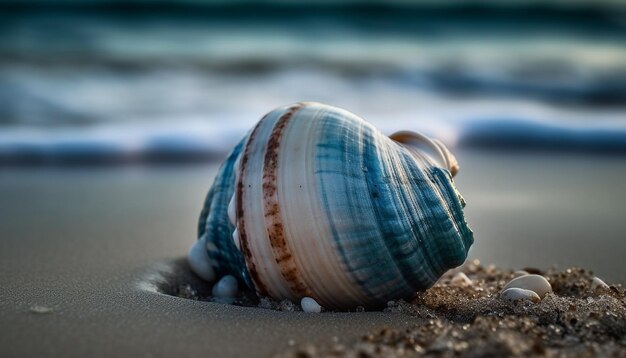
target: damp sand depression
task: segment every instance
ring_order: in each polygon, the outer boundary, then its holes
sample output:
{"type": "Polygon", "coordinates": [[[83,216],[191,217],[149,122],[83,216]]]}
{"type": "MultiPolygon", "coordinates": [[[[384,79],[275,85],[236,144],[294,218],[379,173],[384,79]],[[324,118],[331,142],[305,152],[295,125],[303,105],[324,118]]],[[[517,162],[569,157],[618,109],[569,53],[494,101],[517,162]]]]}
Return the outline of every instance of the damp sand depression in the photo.
{"type": "Polygon", "coordinates": [[[449,286],[447,281],[411,301],[397,302],[378,312],[328,312],[313,314],[220,304],[171,296],[160,292],[153,282],[162,278],[193,242],[199,210],[218,165],[167,167],[38,168],[4,169],[0,172],[1,214],[6,219],[0,227],[0,278],[3,288],[0,292],[1,345],[5,356],[100,356],[123,355],[181,356],[202,355],[216,356],[329,355],[356,355],[359,351],[375,354],[474,354],[511,351],[524,355],[551,355],[562,351],[571,355],[623,353],[624,319],[623,287],[626,275],[622,262],[626,227],[622,207],[626,199],[624,157],[508,153],[458,152],[462,168],[456,181],[467,202],[467,219],[477,236],[469,258],[481,260],[481,270],[467,273],[476,286],[464,287],[449,286]],[[538,268],[550,279],[556,293],[536,305],[504,303],[495,296],[513,270],[526,267],[538,268]],[[617,289],[602,295],[587,290],[589,270],[617,289]],[[569,267],[583,267],[585,271],[566,272],[569,267]],[[556,285],[561,281],[573,287],[556,285]]]}

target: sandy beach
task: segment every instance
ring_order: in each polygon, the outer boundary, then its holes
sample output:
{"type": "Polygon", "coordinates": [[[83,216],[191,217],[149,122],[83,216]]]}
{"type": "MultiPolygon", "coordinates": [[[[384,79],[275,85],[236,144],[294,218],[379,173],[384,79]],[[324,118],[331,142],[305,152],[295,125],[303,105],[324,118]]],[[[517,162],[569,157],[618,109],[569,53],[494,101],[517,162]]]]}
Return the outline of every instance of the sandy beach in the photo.
{"type": "MultiPolygon", "coordinates": [[[[298,1],[294,0],[5,0],[0,7],[0,357],[103,357],[510,356],[626,356],[626,209],[626,2],[619,0],[413,0],[298,1]],[[356,150],[325,139],[344,132],[303,125],[285,136],[287,117],[281,117],[278,134],[264,125],[249,170],[252,182],[229,211],[235,226],[213,225],[224,245],[201,241],[191,264],[203,277],[212,276],[207,258],[230,263],[217,274],[244,272],[244,261],[230,265],[231,236],[246,252],[246,237],[256,237],[242,282],[254,274],[253,261],[261,261],[264,279],[275,296],[311,296],[324,305],[376,302],[377,310],[302,312],[297,302],[273,301],[240,291],[233,305],[216,303],[210,286],[193,275],[185,257],[197,238],[199,213],[223,158],[271,109],[305,101],[337,106],[365,119],[385,135],[408,130],[439,140],[456,155],[461,168],[454,180],[467,205],[464,210],[443,169],[455,172],[454,162],[437,143],[427,145],[442,162],[426,176],[411,176],[409,169],[382,171],[367,165],[379,157],[394,168],[404,162],[384,154],[363,128],[344,128],[360,135],[353,148],[364,148],[362,160],[351,156],[356,150]],[[500,292],[519,269],[540,274],[553,291],[536,302],[504,302],[500,292]],[[277,184],[305,177],[299,167],[335,174],[364,180],[358,191],[345,189],[334,180],[319,180],[334,191],[306,185],[281,197],[277,184]],[[459,263],[466,255],[470,236],[462,215],[475,236],[465,265],[440,277],[449,262],[459,263]],[[299,198],[316,191],[324,195],[324,204],[299,198]],[[595,277],[607,283],[600,292],[590,287],[595,277]],[[446,184],[444,191],[423,190],[432,183],[446,184]],[[463,238],[463,248],[448,239],[456,232],[463,238]],[[452,282],[459,271],[467,276],[460,287],[452,282]],[[338,199],[348,192],[368,200],[338,199]],[[286,144],[277,152],[275,140],[284,136],[286,144]],[[317,218],[331,218],[320,232],[317,218]],[[384,189],[397,178],[397,185],[386,195],[384,189]],[[440,279],[431,289],[408,296],[440,279]],[[271,287],[284,281],[292,287],[271,287]],[[405,239],[395,246],[389,238],[405,239]]],[[[229,191],[216,206],[223,209],[232,197],[229,191]]]]}
{"type": "MultiPolygon", "coordinates": [[[[154,284],[165,278],[194,240],[197,217],[205,194],[217,169],[217,164],[174,167],[29,168],[3,169],[0,173],[0,211],[3,221],[0,231],[0,279],[3,288],[0,292],[0,343],[4,356],[199,356],[273,356],[310,344],[322,345],[340,342],[350,346],[366,335],[386,327],[398,331],[424,321],[421,317],[385,312],[307,314],[303,312],[284,312],[190,300],[159,293],[154,284]]],[[[590,270],[610,284],[626,283],[626,270],[621,262],[626,245],[623,239],[626,228],[622,207],[626,199],[626,158],[615,157],[506,153],[496,154],[477,151],[461,151],[458,156],[462,169],[456,181],[468,204],[466,210],[467,219],[475,232],[476,242],[470,253],[470,260],[478,259],[485,265],[494,264],[508,270],[528,267],[565,269],[575,265],[590,270]]]]}

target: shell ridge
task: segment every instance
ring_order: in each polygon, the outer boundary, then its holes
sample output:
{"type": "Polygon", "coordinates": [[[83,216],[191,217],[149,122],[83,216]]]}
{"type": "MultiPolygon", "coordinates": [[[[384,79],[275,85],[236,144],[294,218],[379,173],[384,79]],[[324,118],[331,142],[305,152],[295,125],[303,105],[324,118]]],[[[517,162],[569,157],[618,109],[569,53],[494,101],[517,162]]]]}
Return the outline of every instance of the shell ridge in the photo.
{"type": "MultiPolygon", "coordinates": [[[[347,258],[348,254],[346,249],[339,241],[339,232],[335,218],[331,213],[331,198],[329,194],[333,193],[323,181],[333,175],[342,175],[343,171],[341,166],[336,166],[334,162],[329,159],[337,157],[336,153],[340,154],[344,153],[343,147],[336,143],[331,143],[327,141],[316,144],[317,163],[315,173],[317,184],[320,189],[320,197],[328,225],[332,235],[333,245],[337,251],[343,266],[350,275],[357,286],[364,292],[367,297],[374,297],[373,293],[365,285],[365,281],[355,272],[356,270],[347,258]],[[329,160],[319,160],[323,158],[329,160]]],[[[332,137],[337,131],[335,124],[325,121],[321,129],[321,138],[325,138],[332,137]]]]}
{"type": "Polygon", "coordinates": [[[415,253],[416,249],[412,242],[411,225],[405,225],[404,219],[407,215],[407,209],[402,200],[402,193],[391,190],[385,190],[388,186],[385,181],[379,179],[386,178],[392,182],[399,182],[398,175],[393,169],[397,163],[397,159],[389,149],[389,139],[373,131],[369,140],[377,145],[367,145],[368,140],[364,140],[364,162],[369,163],[365,177],[368,188],[368,195],[381,234],[383,244],[391,257],[391,262],[395,265],[400,278],[404,281],[402,285],[395,285],[395,290],[383,290],[384,294],[381,298],[385,300],[389,297],[407,296],[413,293],[410,276],[411,266],[407,259],[415,253]]]}
{"type": "MultiPolygon", "coordinates": [[[[433,239],[424,242],[426,246],[424,251],[429,259],[437,277],[447,270],[460,264],[457,253],[459,244],[463,245],[462,251],[466,253],[464,237],[464,233],[459,230],[457,225],[458,217],[451,215],[449,203],[458,204],[458,198],[449,196],[449,190],[453,187],[448,169],[443,169],[433,165],[429,165],[424,169],[413,168],[414,172],[427,177],[427,185],[422,185],[421,195],[423,195],[424,199],[419,211],[425,214],[424,226],[425,236],[433,239]],[[446,173],[445,180],[441,177],[442,173],[446,173]]],[[[422,163],[429,163],[429,159],[420,156],[411,149],[406,147],[412,154],[410,158],[422,163]]]]}
{"type": "Polygon", "coordinates": [[[368,298],[353,281],[342,265],[342,262],[331,240],[332,236],[320,198],[320,190],[315,179],[316,145],[323,137],[322,129],[328,111],[325,106],[315,105],[304,108],[298,112],[286,129],[284,146],[292,150],[283,150],[281,158],[282,172],[279,177],[284,179],[285,196],[283,218],[296,264],[301,269],[302,279],[312,291],[312,296],[326,307],[343,308],[350,307],[350,302],[368,302],[368,298]],[[326,240],[320,240],[316,238],[329,238],[326,240]],[[311,200],[303,201],[303,197],[311,200]]]}
{"type": "Polygon", "coordinates": [[[253,287],[247,273],[243,257],[227,238],[234,229],[232,225],[219,214],[223,209],[224,204],[228,201],[228,197],[234,192],[233,171],[233,166],[240,153],[246,139],[244,138],[238,144],[229,155],[226,160],[218,171],[214,181],[217,185],[213,185],[207,196],[207,200],[203,208],[199,225],[199,230],[198,235],[199,239],[204,241],[209,256],[216,265],[215,270],[218,275],[229,274],[233,274],[243,280],[248,286],[253,287]]]}
{"type": "MultiPolygon", "coordinates": [[[[424,252],[421,243],[429,244],[422,230],[422,222],[426,219],[420,215],[419,204],[423,195],[422,190],[414,190],[422,187],[426,181],[423,177],[421,170],[411,170],[416,167],[416,163],[405,155],[389,150],[389,156],[391,157],[389,171],[395,187],[399,189],[396,193],[393,204],[397,205],[401,210],[399,220],[400,224],[406,221],[407,225],[402,225],[403,230],[399,235],[403,235],[411,250],[405,251],[398,247],[395,257],[403,266],[403,272],[405,279],[413,289],[417,289],[427,287],[437,279],[431,269],[429,264],[423,265],[424,262],[430,263],[430,259],[424,252]]],[[[394,146],[394,143],[388,143],[394,146]]]]}
{"type": "Polygon", "coordinates": [[[411,178],[418,181],[420,190],[410,194],[415,196],[413,212],[418,216],[416,226],[422,254],[428,264],[424,266],[429,277],[428,279],[420,283],[420,288],[426,288],[432,286],[441,274],[442,268],[439,258],[433,255],[434,247],[436,247],[440,238],[440,231],[436,230],[437,223],[435,219],[437,217],[436,210],[442,206],[435,193],[435,189],[431,180],[424,174],[428,167],[428,163],[421,160],[417,160],[412,156],[408,156],[404,158],[412,165],[407,166],[411,172],[411,178]]]}
{"type": "Polygon", "coordinates": [[[451,199],[446,189],[441,187],[448,181],[442,179],[437,174],[442,172],[433,168],[428,172],[433,181],[434,195],[433,200],[438,200],[441,204],[431,209],[434,219],[434,225],[440,233],[441,240],[435,241],[436,247],[436,253],[442,257],[440,268],[442,273],[454,266],[459,265],[464,261],[458,262],[459,251],[465,252],[465,244],[462,239],[462,234],[459,229],[448,205],[451,199]],[[457,247],[460,243],[463,246],[460,251],[457,247]]]}
{"type": "MultiPolygon", "coordinates": [[[[279,170],[277,177],[285,180],[278,180],[277,185],[283,197],[279,195],[280,205],[285,209],[280,212],[286,236],[289,240],[289,246],[301,279],[311,292],[306,295],[320,302],[320,292],[316,288],[315,283],[322,281],[323,277],[317,277],[318,270],[303,270],[300,268],[322,266],[326,263],[313,261],[314,255],[308,253],[309,245],[317,245],[322,243],[312,240],[306,240],[310,234],[319,233],[319,229],[313,226],[316,224],[313,200],[309,205],[305,205],[299,200],[301,196],[313,198],[315,189],[312,185],[307,185],[308,172],[311,164],[309,155],[316,115],[309,112],[316,110],[315,106],[304,106],[294,117],[285,128],[283,148],[290,148],[291,150],[282,149],[279,159],[279,170]],[[301,220],[299,214],[311,220],[301,220]],[[306,120],[307,114],[313,120],[306,120]],[[298,189],[293,187],[297,185],[298,189]]],[[[302,294],[297,298],[303,298],[302,294]]]]}
{"type": "Polygon", "coordinates": [[[248,273],[256,289],[262,294],[268,296],[268,291],[266,285],[261,279],[254,260],[253,260],[248,238],[244,217],[244,184],[250,152],[251,143],[256,139],[257,134],[263,123],[268,117],[268,115],[260,120],[251,132],[245,144],[239,165],[240,174],[239,179],[236,184],[236,208],[237,226],[239,233],[241,251],[244,257],[248,273]]]}
{"type": "Polygon", "coordinates": [[[415,161],[421,168],[414,168],[414,172],[424,177],[425,181],[423,185],[421,194],[424,199],[419,211],[424,213],[426,220],[424,220],[425,236],[433,238],[425,243],[426,247],[425,253],[429,259],[432,267],[436,268],[433,274],[437,277],[456,264],[452,263],[448,263],[444,254],[449,251],[449,247],[454,248],[454,244],[458,244],[459,240],[459,232],[456,228],[456,221],[450,217],[450,213],[448,209],[448,202],[453,199],[442,193],[441,187],[446,181],[438,180],[433,173],[448,173],[447,179],[451,180],[448,169],[439,168],[429,157],[423,155],[414,148],[410,146],[403,146],[409,152],[409,158],[415,161]]]}
{"type": "Polygon", "coordinates": [[[313,294],[302,278],[292,253],[285,235],[285,230],[281,216],[280,199],[278,196],[278,158],[280,150],[282,138],[285,128],[293,117],[303,106],[303,104],[297,104],[292,106],[284,113],[280,117],[274,126],[270,134],[268,141],[268,146],[265,152],[263,170],[263,184],[264,214],[268,239],[276,262],[284,279],[288,284],[290,289],[293,294],[300,297],[305,296],[313,296],[313,294]]]}
{"type": "Polygon", "coordinates": [[[463,204],[462,198],[453,184],[453,181],[449,172],[438,168],[433,168],[433,176],[438,183],[439,181],[442,194],[445,198],[444,202],[448,210],[448,218],[454,226],[459,237],[454,243],[448,245],[456,251],[455,258],[456,264],[459,265],[464,261],[470,247],[473,243],[473,233],[467,225],[462,213],[463,208],[463,204]],[[456,248],[455,244],[461,244],[463,248],[456,248]]]}
{"type": "Polygon", "coordinates": [[[429,167],[435,165],[434,162],[422,157],[416,157],[410,154],[410,151],[405,151],[401,150],[399,154],[403,165],[401,167],[406,173],[406,184],[401,186],[404,189],[410,189],[404,191],[401,197],[406,203],[408,210],[407,214],[417,241],[419,244],[420,257],[424,260],[420,264],[420,271],[425,276],[416,276],[416,280],[413,282],[415,289],[424,289],[429,287],[436,282],[441,273],[437,270],[438,261],[433,258],[430,254],[434,239],[430,229],[433,215],[429,215],[429,211],[423,208],[431,209],[442,204],[433,199],[431,182],[424,173],[429,167]]]}
{"type": "MultiPolygon", "coordinates": [[[[352,166],[342,164],[351,162],[355,147],[359,149],[358,159],[363,148],[375,148],[371,135],[366,142],[362,134],[364,128],[366,132],[375,133],[370,124],[360,119],[354,121],[359,124],[351,123],[351,127],[358,127],[361,131],[349,127],[337,118],[337,113],[330,111],[323,135],[325,145],[318,147],[319,152],[334,160],[327,160],[325,164],[330,167],[321,171],[320,180],[325,202],[328,219],[333,229],[333,239],[342,261],[355,282],[367,295],[379,300],[390,291],[398,291],[404,284],[397,280],[398,270],[380,235],[380,229],[374,216],[370,219],[362,216],[373,211],[369,199],[365,200],[363,194],[368,189],[364,181],[363,162],[357,161],[358,168],[351,171],[352,166]],[[342,216],[330,214],[336,212],[341,214],[341,210],[348,210],[349,217],[359,218],[361,225],[355,225],[350,218],[343,225],[351,225],[341,230],[337,229],[342,225],[342,216]],[[338,190],[335,186],[326,185],[325,181],[332,184],[335,177],[343,187],[338,190]],[[328,138],[332,138],[336,143],[332,146],[328,138]],[[375,229],[376,234],[367,234],[375,229]],[[336,194],[332,198],[327,194],[336,194]],[[356,189],[357,184],[363,188],[356,189]],[[387,268],[381,270],[381,265],[387,268]]],[[[317,161],[321,165],[325,161],[317,161]]],[[[402,291],[409,289],[405,286],[402,291]]]]}

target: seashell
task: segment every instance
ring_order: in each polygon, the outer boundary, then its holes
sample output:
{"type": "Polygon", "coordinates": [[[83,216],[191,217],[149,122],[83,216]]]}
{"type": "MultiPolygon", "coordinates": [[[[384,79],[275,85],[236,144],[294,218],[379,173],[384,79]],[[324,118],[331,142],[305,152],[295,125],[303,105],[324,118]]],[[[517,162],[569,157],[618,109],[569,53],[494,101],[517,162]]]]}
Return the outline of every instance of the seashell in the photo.
{"type": "Polygon", "coordinates": [[[522,276],[528,275],[529,273],[527,271],[523,270],[518,270],[514,272],[513,273],[513,277],[516,278],[522,276]]]}
{"type": "Polygon", "coordinates": [[[531,290],[524,289],[520,288],[509,288],[501,292],[501,297],[509,301],[528,300],[536,303],[540,301],[541,299],[537,293],[531,290]]]}
{"type": "Polygon", "coordinates": [[[528,274],[513,279],[506,284],[502,291],[503,292],[510,288],[516,288],[534,291],[540,298],[544,298],[545,294],[552,292],[552,288],[549,282],[542,276],[534,274],[528,274]]]}
{"type": "Polygon", "coordinates": [[[597,277],[593,277],[591,284],[591,290],[593,291],[597,291],[595,290],[601,291],[610,290],[610,288],[604,281],[597,277]]]}
{"type": "Polygon", "coordinates": [[[474,238],[465,221],[462,209],[465,204],[451,178],[458,170],[458,163],[442,143],[413,132],[399,132],[388,138],[366,121],[345,110],[317,103],[300,103],[279,108],[267,114],[236,146],[222,165],[206,198],[199,220],[199,239],[188,256],[192,270],[211,280],[226,275],[234,275],[260,295],[296,301],[309,296],[326,308],[379,307],[389,300],[409,297],[433,285],[444,272],[463,263],[474,238]],[[204,249],[207,255],[197,254],[204,249]]]}

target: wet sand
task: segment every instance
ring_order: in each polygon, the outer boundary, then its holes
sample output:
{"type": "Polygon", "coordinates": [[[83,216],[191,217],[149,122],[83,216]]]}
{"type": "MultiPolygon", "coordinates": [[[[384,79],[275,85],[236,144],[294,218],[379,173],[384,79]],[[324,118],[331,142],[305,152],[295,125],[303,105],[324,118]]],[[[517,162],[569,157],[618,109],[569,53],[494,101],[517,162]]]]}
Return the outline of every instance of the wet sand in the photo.
{"type": "MultiPolygon", "coordinates": [[[[217,164],[189,167],[38,169],[1,169],[0,174],[0,283],[0,345],[5,356],[100,356],[123,355],[153,356],[192,355],[266,356],[288,352],[296,346],[323,345],[337,340],[349,346],[371,332],[377,332],[385,326],[399,331],[424,321],[418,316],[387,312],[307,314],[302,312],[285,312],[224,305],[178,298],[156,292],[152,284],[174,259],[182,257],[195,238],[196,221],[202,201],[215,173],[217,164]]],[[[626,219],[623,208],[626,197],[626,158],[462,152],[459,157],[462,167],[457,183],[467,202],[466,214],[477,240],[469,256],[508,269],[530,266],[542,268],[578,266],[592,270],[609,284],[626,282],[626,270],[622,262],[625,246],[626,219]]]]}

